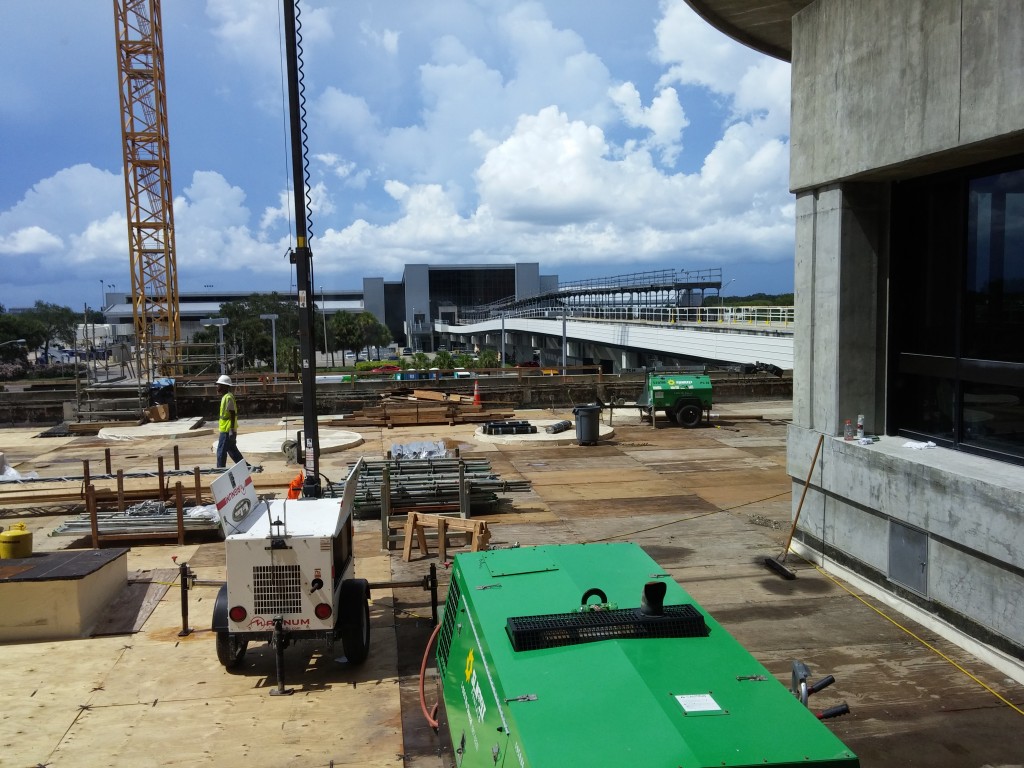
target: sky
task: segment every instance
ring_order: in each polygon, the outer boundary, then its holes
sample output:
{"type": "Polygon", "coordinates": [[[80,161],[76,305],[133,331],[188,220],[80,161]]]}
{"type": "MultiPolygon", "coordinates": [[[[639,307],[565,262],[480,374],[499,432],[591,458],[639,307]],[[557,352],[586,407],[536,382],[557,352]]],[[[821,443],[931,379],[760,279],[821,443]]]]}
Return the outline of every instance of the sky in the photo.
{"type": "MultiPolygon", "coordinates": [[[[461,264],[539,262],[541,272],[566,281],[655,270],[722,269],[725,296],[793,291],[794,203],[788,188],[790,65],[749,50],[717,32],[677,0],[301,0],[314,289],[360,289],[363,276],[399,280],[406,263],[461,264]]],[[[78,308],[98,306],[105,291],[127,291],[131,282],[122,158],[114,20],[111,3],[0,0],[5,43],[0,49],[0,304],[10,309],[42,300],[78,308]]],[[[286,254],[295,245],[280,0],[173,0],[162,5],[178,285],[180,291],[293,291],[294,275],[286,254]]]]}

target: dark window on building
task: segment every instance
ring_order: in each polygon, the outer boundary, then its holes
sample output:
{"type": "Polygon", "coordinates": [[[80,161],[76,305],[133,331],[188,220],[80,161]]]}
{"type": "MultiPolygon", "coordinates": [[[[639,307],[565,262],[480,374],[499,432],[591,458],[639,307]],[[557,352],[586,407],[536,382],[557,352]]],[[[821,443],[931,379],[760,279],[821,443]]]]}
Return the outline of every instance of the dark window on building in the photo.
{"type": "MultiPolygon", "coordinates": [[[[429,275],[429,288],[433,311],[435,306],[450,305],[460,309],[490,303],[515,296],[515,269],[506,267],[478,268],[469,269],[451,268],[431,268],[429,275]]],[[[431,317],[437,317],[436,310],[431,317]]]]}
{"type": "Polygon", "coordinates": [[[1024,156],[998,166],[979,167],[903,182],[894,187],[892,217],[892,374],[890,384],[889,431],[932,440],[948,447],[1024,464],[1024,156]]]}

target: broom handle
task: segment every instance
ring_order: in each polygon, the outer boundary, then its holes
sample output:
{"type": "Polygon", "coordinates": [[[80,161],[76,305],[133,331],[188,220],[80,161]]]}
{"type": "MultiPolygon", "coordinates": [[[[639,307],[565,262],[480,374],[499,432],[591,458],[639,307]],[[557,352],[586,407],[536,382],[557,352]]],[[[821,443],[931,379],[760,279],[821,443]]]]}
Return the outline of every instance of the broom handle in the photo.
{"type": "Polygon", "coordinates": [[[819,437],[817,444],[798,505],[795,517],[793,522],[782,553],[781,559],[784,560],[788,553],[792,539],[795,533],[804,501],[812,475],[824,438],[823,432],[819,437]]]}

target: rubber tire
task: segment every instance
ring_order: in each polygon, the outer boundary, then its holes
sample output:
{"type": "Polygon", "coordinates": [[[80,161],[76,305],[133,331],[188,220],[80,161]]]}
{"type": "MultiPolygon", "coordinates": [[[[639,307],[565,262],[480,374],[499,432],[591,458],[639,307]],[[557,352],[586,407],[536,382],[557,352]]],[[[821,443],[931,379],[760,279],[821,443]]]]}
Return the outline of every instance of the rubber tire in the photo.
{"type": "Polygon", "coordinates": [[[695,428],[700,424],[702,417],[701,407],[693,404],[687,404],[680,407],[676,412],[675,417],[678,424],[683,427],[688,428],[695,428]]]}
{"type": "Polygon", "coordinates": [[[216,634],[216,650],[218,659],[223,666],[227,669],[232,669],[239,666],[247,650],[248,640],[240,638],[230,633],[219,631],[216,634]]]}
{"type": "Polygon", "coordinates": [[[368,594],[369,590],[368,583],[360,578],[343,582],[340,599],[342,614],[341,638],[346,659],[351,665],[361,665],[368,656],[370,641],[370,627],[368,594]]]}

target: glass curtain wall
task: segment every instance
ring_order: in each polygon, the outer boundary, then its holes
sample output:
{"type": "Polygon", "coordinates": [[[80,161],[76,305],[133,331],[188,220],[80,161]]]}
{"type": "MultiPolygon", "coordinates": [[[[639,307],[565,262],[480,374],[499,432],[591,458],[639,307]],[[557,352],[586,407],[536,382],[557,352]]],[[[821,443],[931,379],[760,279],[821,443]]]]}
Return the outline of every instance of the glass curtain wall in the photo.
{"type": "Polygon", "coordinates": [[[887,431],[934,441],[944,446],[1024,464],[1024,156],[997,167],[975,168],[896,184],[893,195],[892,282],[892,359],[887,431]]]}

